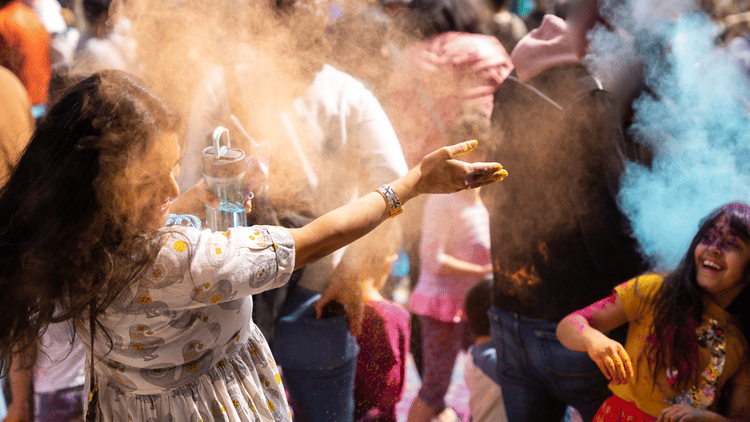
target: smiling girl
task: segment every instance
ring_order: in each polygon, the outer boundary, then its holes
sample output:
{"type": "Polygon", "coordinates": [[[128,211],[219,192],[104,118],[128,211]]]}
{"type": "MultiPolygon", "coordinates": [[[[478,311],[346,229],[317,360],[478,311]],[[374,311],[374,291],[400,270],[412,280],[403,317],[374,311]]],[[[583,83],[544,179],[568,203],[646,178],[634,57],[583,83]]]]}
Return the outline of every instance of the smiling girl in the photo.
{"type": "Polygon", "coordinates": [[[609,388],[615,394],[601,405],[594,422],[623,421],[703,421],[750,420],[750,363],[747,343],[742,330],[748,328],[748,312],[740,308],[747,305],[750,277],[750,206],[742,203],[729,203],[719,208],[704,219],[687,253],[676,270],[665,276],[653,274],[640,276],[617,287],[612,295],[564,318],[557,327],[557,336],[563,345],[572,350],[587,352],[611,382],[609,388]],[[626,323],[630,324],[625,347],[603,334],[626,323]],[[728,393],[725,417],[717,413],[717,399],[722,392],[728,393]],[[744,314],[738,318],[736,309],[744,314]]]}

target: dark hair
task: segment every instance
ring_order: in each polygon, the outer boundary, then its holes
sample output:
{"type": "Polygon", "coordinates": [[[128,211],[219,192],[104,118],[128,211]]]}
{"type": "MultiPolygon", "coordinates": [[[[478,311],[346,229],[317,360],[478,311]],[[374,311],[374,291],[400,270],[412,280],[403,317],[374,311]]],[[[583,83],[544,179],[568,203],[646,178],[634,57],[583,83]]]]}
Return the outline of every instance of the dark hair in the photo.
{"type": "Polygon", "coordinates": [[[490,335],[490,322],[487,313],[490,308],[492,300],[493,281],[492,278],[484,278],[467,292],[464,303],[464,311],[467,317],[469,326],[472,332],[477,336],[486,336],[490,335]]]}
{"type": "Polygon", "coordinates": [[[480,145],[489,143],[491,139],[491,122],[490,117],[476,107],[469,106],[460,108],[447,129],[448,133],[447,143],[451,145],[473,139],[479,141],[480,145]]]}
{"type": "Polygon", "coordinates": [[[103,13],[108,13],[112,0],[82,0],[82,7],[85,19],[89,23],[95,23],[103,13]]]}
{"type": "MultiPolygon", "coordinates": [[[[654,363],[651,367],[653,379],[668,368],[674,368],[678,370],[676,385],[681,391],[690,385],[694,385],[699,376],[698,359],[698,342],[696,330],[702,321],[705,291],[697,284],[696,276],[697,272],[694,253],[697,246],[721,216],[726,216],[730,229],[745,241],[750,241],[750,208],[747,204],[735,202],[720,206],[701,221],[698,232],[693,239],[687,252],[676,269],[665,277],[664,282],[655,296],[654,305],[654,320],[648,350],[648,356],[652,357],[654,363]]],[[[746,287],[737,299],[729,306],[728,311],[743,310],[747,303],[739,304],[740,301],[746,301],[749,291],[746,287]]],[[[738,322],[743,330],[750,326],[747,320],[750,314],[746,311],[739,316],[738,322]]],[[[750,265],[746,265],[743,276],[747,279],[750,275],[750,265]]]]}
{"type": "Polygon", "coordinates": [[[68,90],[41,121],[14,172],[0,193],[0,283],[3,293],[0,298],[0,357],[5,370],[14,350],[22,350],[35,342],[40,331],[50,323],[72,319],[79,322],[89,317],[89,305],[93,305],[95,314],[100,313],[151,263],[158,251],[156,233],[139,233],[124,220],[113,195],[113,179],[127,164],[129,155],[142,153],[159,134],[178,130],[178,121],[175,115],[136,78],[122,71],[106,70],[88,77],[68,90]]]}
{"type": "Polygon", "coordinates": [[[405,28],[415,31],[417,35],[424,39],[430,38],[434,35],[450,31],[474,33],[481,33],[481,22],[477,9],[467,0],[412,0],[408,5],[410,19],[408,23],[413,27],[405,28]]]}

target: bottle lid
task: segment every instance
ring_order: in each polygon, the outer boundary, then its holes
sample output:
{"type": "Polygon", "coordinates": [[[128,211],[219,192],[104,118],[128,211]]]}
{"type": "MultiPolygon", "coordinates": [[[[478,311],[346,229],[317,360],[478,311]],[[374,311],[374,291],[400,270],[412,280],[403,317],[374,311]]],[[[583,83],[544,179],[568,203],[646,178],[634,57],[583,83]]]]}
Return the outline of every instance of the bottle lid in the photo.
{"type": "Polygon", "coordinates": [[[213,145],[202,150],[202,157],[203,173],[211,177],[218,178],[233,178],[244,174],[245,168],[245,152],[239,148],[230,148],[229,131],[225,128],[219,125],[213,133],[213,145]],[[226,140],[226,146],[221,145],[222,140],[226,140]]]}

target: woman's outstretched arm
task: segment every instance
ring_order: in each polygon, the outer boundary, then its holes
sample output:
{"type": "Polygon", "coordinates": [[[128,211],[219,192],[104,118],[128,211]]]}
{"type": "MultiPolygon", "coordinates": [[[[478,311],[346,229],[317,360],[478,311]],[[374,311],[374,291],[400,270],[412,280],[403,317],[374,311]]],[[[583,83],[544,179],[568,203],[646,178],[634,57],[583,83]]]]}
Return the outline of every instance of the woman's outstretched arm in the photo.
{"type": "Polygon", "coordinates": [[[620,326],[628,322],[627,315],[616,293],[567,316],[559,323],[556,333],[559,340],[568,349],[587,352],[608,379],[619,384],[626,383],[633,375],[632,363],[628,354],[620,343],[609,338],[604,333],[620,326]]]}
{"type": "MultiPolygon", "coordinates": [[[[389,216],[389,210],[382,195],[374,191],[353,202],[323,215],[302,228],[289,229],[295,244],[295,268],[299,268],[328,254],[356,240],[374,229],[389,216]]],[[[423,193],[450,193],[469,188],[477,187],[500,180],[507,174],[498,163],[468,163],[452,158],[470,151],[476,147],[476,141],[469,141],[455,145],[442,148],[428,155],[414,168],[405,175],[390,184],[402,204],[423,193]]]]}

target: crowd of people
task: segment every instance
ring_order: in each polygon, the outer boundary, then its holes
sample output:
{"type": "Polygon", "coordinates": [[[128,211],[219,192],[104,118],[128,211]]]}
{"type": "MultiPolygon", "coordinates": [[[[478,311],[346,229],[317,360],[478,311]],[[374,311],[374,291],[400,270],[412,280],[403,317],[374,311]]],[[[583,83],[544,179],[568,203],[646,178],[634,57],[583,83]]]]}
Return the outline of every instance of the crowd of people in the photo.
{"type": "MultiPolygon", "coordinates": [[[[609,2],[590,0],[507,1],[499,0],[383,0],[376,2],[328,2],[301,0],[183,2],[172,0],[0,0],[0,309],[0,348],[6,421],[190,421],[401,422],[750,421],[750,321],[746,310],[750,292],[750,204],[724,203],[703,219],[679,266],[668,272],[656,272],[654,257],[645,254],[618,199],[627,164],[650,166],[651,146],[628,131],[637,95],[658,96],[636,65],[619,78],[602,78],[590,61],[591,29],[621,34],[609,2]],[[219,155],[241,150],[243,224],[212,232],[206,212],[225,206],[204,176],[207,151],[219,155]],[[457,414],[445,400],[460,353],[466,353],[464,371],[470,415],[457,414]],[[412,358],[421,385],[407,412],[397,416],[412,358]],[[392,277],[397,258],[408,257],[409,271],[403,280],[392,277]],[[397,284],[410,293],[401,303],[393,294],[397,284]],[[232,143],[220,151],[218,133],[227,134],[232,143]]],[[[723,27],[715,48],[727,51],[750,80],[748,6],[741,2],[696,1],[690,8],[723,27]]],[[[668,45],[644,47],[668,54],[668,45]]]]}

